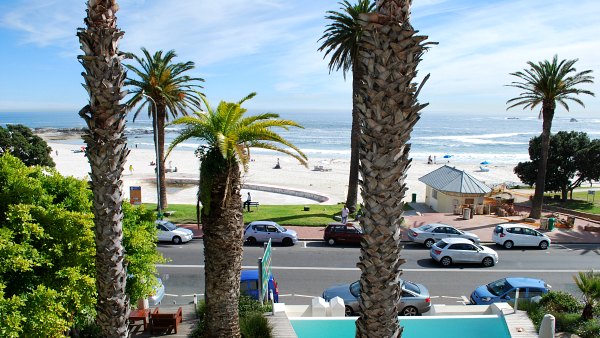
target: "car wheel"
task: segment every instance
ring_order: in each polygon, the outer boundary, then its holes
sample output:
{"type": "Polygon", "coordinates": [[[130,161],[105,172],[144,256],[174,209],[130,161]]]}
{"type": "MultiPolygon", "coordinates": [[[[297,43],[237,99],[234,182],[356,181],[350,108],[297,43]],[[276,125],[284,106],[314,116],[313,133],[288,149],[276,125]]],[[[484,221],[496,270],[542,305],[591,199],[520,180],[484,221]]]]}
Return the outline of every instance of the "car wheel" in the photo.
{"type": "Polygon", "coordinates": [[[407,306],[401,311],[401,315],[404,316],[418,316],[419,314],[418,310],[415,307],[411,306],[407,306]]]}
{"type": "Polygon", "coordinates": [[[424,244],[427,248],[431,248],[433,245],[435,243],[433,239],[429,239],[425,240],[424,244]]]}
{"type": "Polygon", "coordinates": [[[293,242],[291,238],[287,237],[282,240],[282,244],[286,246],[292,246],[293,244],[293,242]]]}
{"type": "Polygon", "coordinates": [[[345,316],[347,317],[352,316],[354,315],[354,311],[353,310],[350,306],[346,305],[345,308],[345,316]]]}
{"type": "Polygon", "coordinates": [[[180,237],[179,236],[175,236],[172,238],[172,242],[175,244],[180,244],[182,241],[180,237]]]}
{"type": "Polygon", "coordinates": [[[250,245],[255,245],[257,244],[257,240],[253,237],[249,237],[247,240],[250,245]]]}
{"type": "Polygon", "coordinates": [[[334,238],[329,238],[327,241],[328,244],[333,246],[336,242],[334,238]]]}
{"type": "Polygon", "coordinates": [[[450,257],[447,256],[443,257],[440,261],[440,263],[444,266],[450,266],[452,263],[452,259],[450,257]]]}
{"type": "Polygon", "coordinates": [[[488,267],[490,267],[494,265],[494,261],[491,257],[487,257],[485,258],[484,258],[482,262],[483,266],[488,267]]]}
{"type": "Polygon", "coordinates": [[[505,249],[511,249],[513,247],[514,243],[511,241],[506,241],[503,246],[504,246],[505,249]]]}
{"type": "Polygon", "coordinates": [[[548,242],[546,241],[542,241],[541,243],[540,241],[539,248],[542,250],[546,250],[548,247],[548,242]]]}

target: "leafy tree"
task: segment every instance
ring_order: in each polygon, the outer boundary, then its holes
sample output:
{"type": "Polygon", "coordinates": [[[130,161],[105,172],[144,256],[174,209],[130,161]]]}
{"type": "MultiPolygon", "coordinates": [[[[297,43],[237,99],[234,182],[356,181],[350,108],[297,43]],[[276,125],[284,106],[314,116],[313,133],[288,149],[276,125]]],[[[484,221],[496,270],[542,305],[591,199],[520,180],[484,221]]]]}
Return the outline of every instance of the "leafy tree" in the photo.
{"type": "Polygon", "coordinates": [[[237,302],[240,295],[240,279],[243,248],[243,224],[241,194],[240,167],[246,169],[250,158],[249,148],[253,147],[273,150],[290,155],[306,166],[306,157],[299,149],[271,129],[278,128],[301,127],[293,121],[280,119],[278,114],[268,113],[245,117],[246,110],[240,105],[255,96],[254,92],[236,103],[222,102],[214,109],[202,95],[207,112],[198,112],[193,115],[179,118],[172,123],[185,126],[180,135],[176,137],[169,148],[169,152],[180,143],[190,139],[200,139],[208,144],[201,152],[200,179],[199,193],[202,203],[202,220],[204,237],[206,308],[205,329],[208,337],[240,337],[239,315],[237,302]]]}
{"type": "Polygon", "coordinates": [[[160,194],[157,207],[159,212],[168,207],[166,188],[164,145],[165,141],[165,122],[169,120],[169,116],[176,117],[180,114],[187,115],[187,109],[200,109],[200,99],[195,89],[202,88],[198,83],[205,81],[201,78],[194,78],[184,74],[195,68],[194,63],[190,61],[183,63],[174,63],[173,59],[177,56],[173,50],[169,51],[163,55],[163,51],[158,51],[151,55],[146,49],[142,47],[143,57],[132,55],[141,68],[130,65],[125,66],[138,77],[137,79],[129,77],[124,84],[131,87],[130,91],[133,95],[126,104],[132,107],[139,105],[133,116],[134,123],[141,110],[147,106],[148,110],[148,116],[152,118],[158,159],[157,168],[159,175],[159,188],[160,194]]]}
{"type": "Polygon", "coordinates": [[[572,101],[584,106],[583,102],[575,95],[585,94],[595,96],[591,91],[580,89],[576,87],[585,83],[593,83],[592,70],[586,70],[578,73],[574,66],[578,59],[558,61],[556,54],[552,61],[545,60],[536,64],[530,61],[526,64],[531,68],[509,74],[517,77],[520,81],[514,81],[508,85],[523,90],[520,95],[507,101],[510,105],[507,109],[519,106],[533,109],[541,104],[540,116],[543,120],[541,139],[541,155],[538,164],[538,173],[535,184],[535,191],[529,217],[540,219],[546,179],[550,143],[551,129],[557,103],[569,111],[568,101],[572,101]]]}
{"type": "Polygon", "coordinates": [[[52,149],[47,144],[42,138],[34,134],[31,129],[23,125],[7,125],[6,129],[0,126],[0,156],[4,153],[8,152],[15,156],[29,166],[38,165],[54,167],[55,163],[50,155],[52,149]]]}
{"type": "MultiPolygon", "coordinates": [[[[92,209],[92,195],[87,182],[71,177],[63,177],[52,168],[28,167],[18,159],[6,153],[0,160],[0,337],[33,336],[60,336],[69,328],[80,325],[96,317],[95,307],[97,300],[94,261],[96,250],[92,209]]],[[[143,208],[134,208],[124,203],[124,243],[129,274],[136,278],[128,287],[128,295],[134,299],[148,295],[156,283],[155,264],[165,261],[156,249],[157,231],[153,222],[153,213],[143,208]]]]}
{"type": "MultiPolygon", "coordinates": [[[[567,201],[568,193],[586,181],[600,179],[600,171],[596,161],[600,160],[600,140],[591,141],[585,132],[570,132],[562,131],[550,137],[549,153],[545,186],[545,191],[561,191],[563,201],[567,201]]],[[[532,185],[536,182],[539,165],[538,164],[541,158],[541,137],[538,136],[531,139],[529,149],[530,157],[531,161],[519,163],[514,170],[515,174],[526,184],[532,185]]]]}
{"type": "Polygon", "coordinates": [[[320,40],[324,40],[318,51],[325,51],[325,58],[330,54],[329,71],[342,70],[345,79],[347,71],[352,70],[352,93],[353,99],[351,145],[351,154],[349,180],[346,203],[351,213],[355,211],[357,202],[358,186],[359,156],[360,129],[357,102],[363,74],[360,65],[359,43],[362,33],[362,28],[359,22],[359,14],[373,12],[376,4],[370,0],[358,0],[358,4],[352,5],[346,0],[339,3],[342,7],[342,12],[327,11],[326,19],[331,21],[320,40]]]}
{"type": "Polygon", "coordinates": [[[97,312],[97,323],[104,337],[128,337],[129,300],[126,296],[126,270],[122,240],[123,230],[122,224],[123,216],[122,208],[123,196],[121,179],[128,152],[124,131],[127,107],[119,103],[126,94],[122,89],[126,75],[121,62],[127,56],[119,51],[119,41],[124,34],[117,26],[116,14],[119,8],[116,0],[96,0],[86,2],[85,28],[79,28],[77,33],[83,54],[77,57],[84,68],[84,86],[89,96],[89,103],[80,110],[79,114],[84,120],[87,126],[82,137],[87,146],[85,152],[91,167],[90,182],[93,193],[96,251],[96,284],[98,293],[97,312]]]}
{"type": "Polygon", "coordinates": [[[360,151],[360,168],[363,204],[360,224],[364,231],[358,266],[361,271],[360,285],[362,291],[359,300],[361,314],[356,323],[356,337],[399,337],[402,333],[398,320],[398,302],[401,292],[398,283],[404,261],[401,257],[400,229],[404,204],[402,200],[406,192],[405,177],[411,162],[409,158],[410,145],[408,141],[413,128],[420,116],[419,111],[428,105],[419,103],[417,99],[421,88],[429,76],[425,76],[420,85],[414,82],[421,57],[431,42],[425,42],[428,37],[418,35],[410,23],[411,0],[378,1],[377,13],[361,14],[362,36],[360,44],[365,87],[360,92],[358,104],[360,115],[361,134],[360,151]]]}
{"type": "Polygon", "coordinates": [[[579,288],[583,295],[585,305],[581,316],[583,320],[589,320],[593,318],[593,310],[594,306],[600,299],[600,273],[592,270],[585,272],[579,272],[578,275],[573,277],[576,284],[578,288],[579,288]]]}

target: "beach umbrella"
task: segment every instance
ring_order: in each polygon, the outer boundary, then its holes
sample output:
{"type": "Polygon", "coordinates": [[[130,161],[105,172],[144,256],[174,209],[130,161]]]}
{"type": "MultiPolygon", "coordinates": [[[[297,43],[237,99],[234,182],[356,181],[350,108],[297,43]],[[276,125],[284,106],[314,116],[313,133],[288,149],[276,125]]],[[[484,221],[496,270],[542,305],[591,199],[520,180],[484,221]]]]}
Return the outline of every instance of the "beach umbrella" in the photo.
{"type": "Polygon", "coordinates": [[[491,163],[487,161],[484,161],[479,164],[486,165],[490,164],[491,163]]]}
{"type": "Polygon", "coordinates": [[[444,158],[450,158],[453,156],[451,155],[447,154],[442,157],[444,158]]]}

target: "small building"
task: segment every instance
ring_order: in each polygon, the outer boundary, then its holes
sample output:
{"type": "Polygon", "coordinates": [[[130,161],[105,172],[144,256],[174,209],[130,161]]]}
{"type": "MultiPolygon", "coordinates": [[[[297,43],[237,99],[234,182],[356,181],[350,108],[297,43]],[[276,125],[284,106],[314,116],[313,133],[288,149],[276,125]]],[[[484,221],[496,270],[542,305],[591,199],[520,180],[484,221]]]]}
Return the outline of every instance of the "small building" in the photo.
{"type": "Polygon", "coordinates": [[[453,213],[456,207],[463,205],[474,205],[483,204],[485,195],[491,192],[491,188],[467,173],[452,167],[445,165],[419,178],[420,181],[426,184],[426,192],[425,203],[437,212],[448,213],[453,213]]]}

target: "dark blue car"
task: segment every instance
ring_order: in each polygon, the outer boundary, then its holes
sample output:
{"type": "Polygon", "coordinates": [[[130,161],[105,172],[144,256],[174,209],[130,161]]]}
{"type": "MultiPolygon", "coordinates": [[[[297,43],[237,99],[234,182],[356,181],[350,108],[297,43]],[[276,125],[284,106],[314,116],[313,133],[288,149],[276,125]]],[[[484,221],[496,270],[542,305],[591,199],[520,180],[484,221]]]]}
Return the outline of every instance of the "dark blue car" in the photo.
{"type": "Polygon", "coordinates": [[[500,302],[511,302],[515,300],[517,288],[519,291],[519,299],[528,299],[548,293],[551,286],[546,284],[543,280],[523,277],[510,277],[498,280],[488,284],[477,287],[471,295],[470,300],[470,304],[485,305],[500,302]]]}
{"type": "MultiPolygon", "coordinates": [[[[254,299],[259,300],[259,285],[258,270],[242,270],[241,275],[240,289],[241,293],[245,294],[254,299]]],[[[278,303],[278,287],[276,282],[272,274],[270,274],[268,286],[268,295],[272,292],[275,303],[278,303]]]]}

